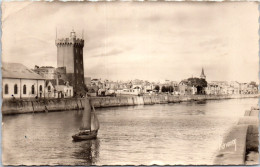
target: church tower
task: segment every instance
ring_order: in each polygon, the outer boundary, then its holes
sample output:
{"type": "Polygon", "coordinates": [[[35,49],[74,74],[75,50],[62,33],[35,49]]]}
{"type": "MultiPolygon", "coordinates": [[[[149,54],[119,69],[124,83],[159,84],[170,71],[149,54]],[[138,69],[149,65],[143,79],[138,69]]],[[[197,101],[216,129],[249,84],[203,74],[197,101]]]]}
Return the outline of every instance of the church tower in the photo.
{"type": "Polygon", "coordinates": [[[207,80],[206,79],[206,75],[204,73],[204,69],[203,67],[201,73],[200,78],[207,80]]]}
{"type": "Polygon", "coordinates": [[[79,94],[85,95],[84,92],[84,70],[83,55],[84,39],[78,38],[76,36],[76,31],[75,33],[73,29],[72,31],[69,38],[64,38],[56,39],[55,44],[56,42],[57,50],[57,65],[58,69],[64,69],[66,74],[66,78],[70,85],[72,85],[74,90],[74,95],[81,95],[79,94]]]}

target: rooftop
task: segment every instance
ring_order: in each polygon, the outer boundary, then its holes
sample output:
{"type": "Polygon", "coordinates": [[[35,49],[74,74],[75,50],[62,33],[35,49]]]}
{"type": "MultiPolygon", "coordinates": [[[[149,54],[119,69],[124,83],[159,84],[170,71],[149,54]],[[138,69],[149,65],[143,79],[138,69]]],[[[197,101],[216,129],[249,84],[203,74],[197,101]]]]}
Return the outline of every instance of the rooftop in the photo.
{"type": "Polygon", "coordinates": [[[25,79],[39,79],[44,80],[44,78],[36,73],[25,66],[19,63],[6,63],[2,62],[2,77],[4,78],[8,78],[25,79]]]}

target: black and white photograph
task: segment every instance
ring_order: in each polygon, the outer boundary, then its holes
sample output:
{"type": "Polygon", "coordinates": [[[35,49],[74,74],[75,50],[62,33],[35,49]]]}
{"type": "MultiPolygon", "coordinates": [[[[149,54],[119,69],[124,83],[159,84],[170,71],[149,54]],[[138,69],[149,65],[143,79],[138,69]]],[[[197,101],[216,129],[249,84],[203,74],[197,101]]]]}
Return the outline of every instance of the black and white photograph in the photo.
{"type": "Polygon", "coordinates": [[[241,2],[129,1],[80,1],[71,2],[53,1],[2,1],[2,58],[1,62],[2,82],[2,165],[49,166],[60,165],[64,166],[139,165],[259,165],[259,55],[259,22],[259,4],[255,2],[241,2]]]}

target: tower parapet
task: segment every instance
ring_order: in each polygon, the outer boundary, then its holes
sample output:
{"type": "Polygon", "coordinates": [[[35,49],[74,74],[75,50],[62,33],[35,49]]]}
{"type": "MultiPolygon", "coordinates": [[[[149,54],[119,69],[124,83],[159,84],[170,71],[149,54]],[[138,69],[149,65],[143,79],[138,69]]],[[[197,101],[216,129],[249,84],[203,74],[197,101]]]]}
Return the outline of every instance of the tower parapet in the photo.
{"type": "Polygon", "coordinates": [[[56,39],[55,42],[56,46],[65,45],[76,45],[84,47],[84,40],[79,38],[73,39],[75,38],[59,38],[61,39],[56,39]]]}

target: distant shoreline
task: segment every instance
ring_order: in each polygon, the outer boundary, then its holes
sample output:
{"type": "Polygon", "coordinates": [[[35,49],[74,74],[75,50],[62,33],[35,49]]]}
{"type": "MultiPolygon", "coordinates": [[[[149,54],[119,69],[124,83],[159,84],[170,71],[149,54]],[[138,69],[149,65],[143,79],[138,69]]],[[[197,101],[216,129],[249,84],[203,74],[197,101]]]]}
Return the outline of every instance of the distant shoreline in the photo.
{"type": "MultiPolygon", "coordinates": [[[[158,104],[175,103],[196,101],[215,100],[229,99],[248,98],[255,98],[260,97],[260,94],[235,95],[194,95],[178,96],[162,94],[161,95],[143,96],[128,96],[106,97],[90,97],[90,102],[95,108],[116,107],[124,106],[147,105],[158,104]]],[[[67,99],[21,99],[13,100],[11,99],[7,100],[3,100],[2,107],[2,115],[18,114],[26,113],[49,112],[70,110],[77,110],[84,109],[84,98],[69,98],[67,99]]]]}

